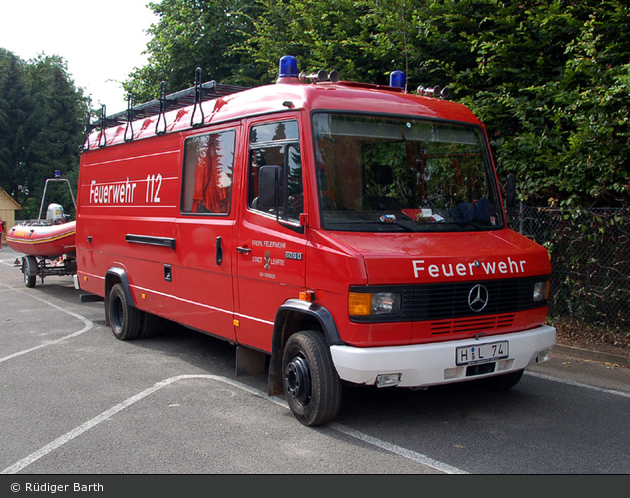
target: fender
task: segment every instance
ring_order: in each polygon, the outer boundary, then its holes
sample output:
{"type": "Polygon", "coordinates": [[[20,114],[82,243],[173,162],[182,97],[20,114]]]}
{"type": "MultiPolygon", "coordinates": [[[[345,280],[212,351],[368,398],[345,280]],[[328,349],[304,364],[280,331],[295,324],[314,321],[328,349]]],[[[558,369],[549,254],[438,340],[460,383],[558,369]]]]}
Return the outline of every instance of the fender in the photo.
{"type": "Polygon", "coordinates": [[[106,272],[105,281],[105,291],[104,295],[106,299],[109,293],[110,288],[113,287],[112,280],[119,280],[122,285],[127,301],[132,307],[136,307],[130,288],[129,280],[127,276],[126,270],[116,267],[112,267],[106,272]]]}
{"type": "Polygon", "coordinates": [[[296,299],[289,299],[279,308],[276,316],[274,330],[274,339],[277,332],[277,327],[281,325],[287,315],[291,312],[298,312],[315,319],[319,324],[330,346],[331,345],[340,345],[344,344],[340,338],[338,330],[334,320],[330,312],[323,306],[307,301],[296,299]]]}
{"type": "Polygon", "coordinates": [[[269,396],[284,394],[284,388],[282,378],[282,361],[285,343],[291,334],[306,328],[313,328],[313,323],[317,323],[319,328],[323,333],[329,345],[343,345],[334,319],[329,311],[323,306],[307,301],[296,299],[289,299],[277,310],[273,332],[271,357],[269,365],[268,382],[269,396]],[[302,319],[291,319],[297,315],[301,315],[302,319]]]}

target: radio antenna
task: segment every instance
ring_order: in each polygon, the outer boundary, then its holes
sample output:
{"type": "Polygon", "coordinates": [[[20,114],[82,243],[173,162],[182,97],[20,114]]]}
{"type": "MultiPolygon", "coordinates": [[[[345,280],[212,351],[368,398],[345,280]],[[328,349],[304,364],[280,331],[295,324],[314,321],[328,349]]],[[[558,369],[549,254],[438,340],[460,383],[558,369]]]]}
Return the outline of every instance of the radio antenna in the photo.
{"type": "Polygon", "coordinates": [[[407,76],[405,80],[405,92],[407,92],[407,83],[409,75],[408,52],[407,45],[406,28],[404,10],[404,6],[405,0],[401,0],[401,18],[402,22],[403,40],[404,47],[405,63],[405,73],[407,76]]]}

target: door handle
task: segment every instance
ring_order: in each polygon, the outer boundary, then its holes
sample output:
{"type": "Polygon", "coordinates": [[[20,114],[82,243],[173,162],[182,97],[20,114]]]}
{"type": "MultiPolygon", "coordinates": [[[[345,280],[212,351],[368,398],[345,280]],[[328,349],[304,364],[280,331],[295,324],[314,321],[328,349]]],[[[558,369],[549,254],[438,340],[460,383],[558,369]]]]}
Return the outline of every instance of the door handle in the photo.
{"type": "Polygon", "coordinates": [[[237,247],[237,252],[243,254],[247,254],[251,252],[251,249],[246,247],[237,247]]]}
{"type": "Polygon", "coordinates": [[[222,239],[219,235],[216,239],[216,247],[215,245],[216,253],[216,265],[221,266],[223,259],[222,239]]]}

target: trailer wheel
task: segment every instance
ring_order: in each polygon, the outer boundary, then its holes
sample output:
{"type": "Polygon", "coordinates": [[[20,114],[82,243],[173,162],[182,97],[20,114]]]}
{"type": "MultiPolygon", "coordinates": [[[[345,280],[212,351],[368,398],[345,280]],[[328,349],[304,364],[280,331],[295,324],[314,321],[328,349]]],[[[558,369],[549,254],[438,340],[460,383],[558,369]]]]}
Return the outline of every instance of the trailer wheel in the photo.
{"type": "Polygon", "coordinates": [[[37,275],[31,275],[32,271],[37,268],[37,259],[33,256],[27,256],[23,258],[22,269],[25,286],[29,288],[32,288],[36,286],[37,275]]]}
{"type": "Polygon", "coordinates": [[[116,338],[120,340],[132,340],[138,338],[142,330],[142,324],[143,313],[128,302],[127,297],[121,284],[116,284],[111,289],[107,303],[109,320],[113,332],[116,338]]]}
{"type": "Polygon", "coordinates": [[[340,408],[342,392],[341,382],[334,367],[328,346],[323,336],[315,331],[302,331],[294,334],[287,341],[283,357],[283,378],[285,394],[290,408],[295,417],[303,424],[307,426],[314,426],[327,423],[335,418],[340,408]]]}
{"type": "Polygon", "coordinates": [[[524,370],[521,370],[513,372],[489,377],[475,381],[479,387],[489,391],[506,391],[514,387],[519,382],[523,375],[524,370]]]}

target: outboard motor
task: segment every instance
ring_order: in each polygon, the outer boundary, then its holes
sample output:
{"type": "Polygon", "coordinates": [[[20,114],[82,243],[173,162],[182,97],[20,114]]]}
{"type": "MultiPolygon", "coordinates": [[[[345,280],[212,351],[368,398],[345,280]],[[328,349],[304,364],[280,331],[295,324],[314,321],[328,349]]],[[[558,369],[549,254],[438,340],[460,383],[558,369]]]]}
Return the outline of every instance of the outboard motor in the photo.
{"type": "Polygon", "coordinates": [[[54,203],[50,203],[47,209],[46,221],[50,221],[54,224],[61,223],[65,221],[65,217],[63,208],[61,205],[54,203]]]}

